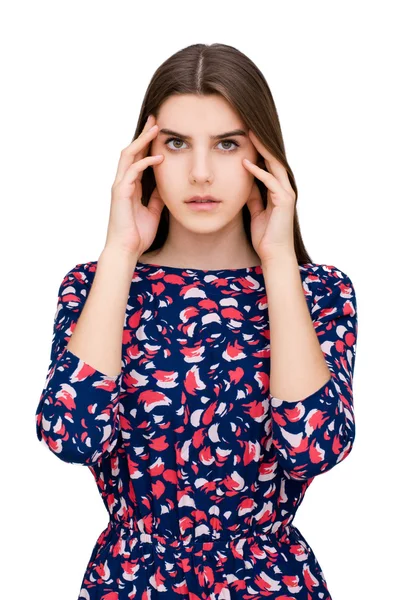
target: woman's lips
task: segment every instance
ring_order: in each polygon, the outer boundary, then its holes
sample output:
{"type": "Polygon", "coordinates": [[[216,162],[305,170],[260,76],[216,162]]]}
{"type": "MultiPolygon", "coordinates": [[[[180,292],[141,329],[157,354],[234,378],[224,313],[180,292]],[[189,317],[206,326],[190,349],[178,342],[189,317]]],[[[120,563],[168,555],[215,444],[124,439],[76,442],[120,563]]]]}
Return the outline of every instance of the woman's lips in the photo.
{"type": "Polygon", "coordinates": [[[217,207],[220,203],[221,202],[213,201],[209,201],[207,202],[187,202],[186,204],[191,208],[195,210],[206,211],[212,210],[217,207]]]}

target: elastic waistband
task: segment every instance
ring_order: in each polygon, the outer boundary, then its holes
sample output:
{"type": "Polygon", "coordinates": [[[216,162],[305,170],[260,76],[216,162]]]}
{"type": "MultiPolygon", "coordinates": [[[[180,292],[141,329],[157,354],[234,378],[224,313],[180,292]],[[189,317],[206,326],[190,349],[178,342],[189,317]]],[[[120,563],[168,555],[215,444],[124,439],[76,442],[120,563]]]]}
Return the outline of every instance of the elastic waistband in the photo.
{"type": "Polygon", "coordinates": [[[250,539],[265,542],[286,542],[295,541],[289,537],[298,530],[290,524],[284,526],[280,525],[274,532],[262,533],[255,528],[242,529],[241,531],[229,534],[226,532],[219,536],[215,536],[203,534],[196,537],[191,533],[186,536],[173,537],[155,532],[150,534],[139,531],[133,527],[132,522],[111,520],[108,525],[107,529],[111,528],[119,530],[119,535],[125,539],[130,538],[137,538],[140,543],[144,543],[153,544],[158,543],[165,546],[180,547],[201,547],[206,550],[219,545],[235,544],[244,539],[250,539]]]}

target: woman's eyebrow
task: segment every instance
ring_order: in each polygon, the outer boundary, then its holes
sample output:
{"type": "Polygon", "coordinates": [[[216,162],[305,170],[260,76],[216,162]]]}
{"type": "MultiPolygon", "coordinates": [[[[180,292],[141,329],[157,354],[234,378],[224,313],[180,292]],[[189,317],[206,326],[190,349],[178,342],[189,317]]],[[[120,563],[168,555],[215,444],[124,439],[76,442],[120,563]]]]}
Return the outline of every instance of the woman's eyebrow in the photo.
{"type": "MultiPolygon", "coordinates": [[[[210,136],[210,139],[216,140],[228,137],[237,136],[247,136],[246,132],[241,129],[235,129],[235,130],[220,134],[210,136]]],[[[188,135],[179,133],[167,128],[163,128],[158,133],[168,135],[179,137],[181,139],[192,140],[192,137],[188,135]]]]}

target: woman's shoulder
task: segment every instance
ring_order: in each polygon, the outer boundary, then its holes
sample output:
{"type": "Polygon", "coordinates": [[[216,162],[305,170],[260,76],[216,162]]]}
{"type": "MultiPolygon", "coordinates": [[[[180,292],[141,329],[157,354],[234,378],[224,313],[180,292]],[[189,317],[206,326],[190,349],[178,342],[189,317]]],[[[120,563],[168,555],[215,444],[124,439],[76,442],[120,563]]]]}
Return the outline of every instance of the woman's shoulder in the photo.
{"type": "Polygon", "coordinates": [[[356,307],[356,294],[353,282],[349,276],[345,271],[334,265],[323,263],[305,263],[300,266],[300,270],[304,288],[308,297],[315,303],[320,302],[322,298],[326,298],[328,302],[333,302],[337,298],[342,301],[353,301],[356,307]]]}
{"type": "Polygon", "coordinates": [[[93,260],[81,263],[77,263],[64,274],[63,281],[64,283],[68,283],[68,281],[77,281],[83,283],[87,283],[92,281],[96,272],[97,262],[93,260]]]}
{"type": "Polygon", "coordinates": [[[345,271],[332,264],[320,263],[316,263],[310,262],[308,263],[303,263],[299,265],[300,271],[305,274],[306,277],[316,278],[321,280],[324,282],[328,280],[343,279],[349,279],[349,277],[345,271]]]}

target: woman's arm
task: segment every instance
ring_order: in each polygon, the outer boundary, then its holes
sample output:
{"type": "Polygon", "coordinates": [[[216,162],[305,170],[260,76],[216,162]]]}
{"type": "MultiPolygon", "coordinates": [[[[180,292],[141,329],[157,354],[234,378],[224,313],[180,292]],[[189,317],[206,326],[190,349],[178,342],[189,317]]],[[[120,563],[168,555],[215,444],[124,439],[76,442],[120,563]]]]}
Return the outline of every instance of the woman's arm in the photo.
{"type": "Polygon", "coordinates": [[[273,442],[276,448],[279,462],[290,478],[306,479],[325,472],[343,460],[351,451],[355,435],[355,428],[352,387],[357,335],[357,308],[354,287],[349,277],[334,266],[320,265],[310,267],[310,271],[305,275],[303,286],[296,258],[271,260],[264,270],[267,294],[270,329],[270,391],[269,396],[271,405],[273,442]]]}
{"type": "Polygon", "coordinates": [[[68,350],[78,356],[93,367],[112,378],[119,376],[121,371],[122,349],[122,335],[129,292],[136,260],[124,253],[105,248],[102,253],[97,264],[96,272],[90,292],[80,317],[74,329],[74,333],[66,346],[68,350]]]}
{"type": "Polygon", "coordinates": [[[91,263],[78,265],[65,276],[59,290],[57,311],[55,317],[50,364],[45,384],[36,412],[36,429],[38,439],[44,441],[53,453],[66,462],[88,465],[93,464],[113,450],[117,441],[119,430],[119,413],[118,409],[121,379],[122,338],[128,294],[136,261],[125,254],[104,248],[97,264],[91,263]]]}

